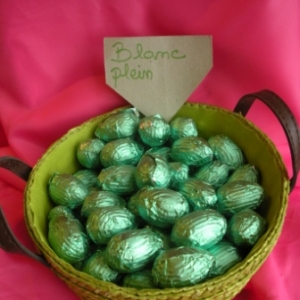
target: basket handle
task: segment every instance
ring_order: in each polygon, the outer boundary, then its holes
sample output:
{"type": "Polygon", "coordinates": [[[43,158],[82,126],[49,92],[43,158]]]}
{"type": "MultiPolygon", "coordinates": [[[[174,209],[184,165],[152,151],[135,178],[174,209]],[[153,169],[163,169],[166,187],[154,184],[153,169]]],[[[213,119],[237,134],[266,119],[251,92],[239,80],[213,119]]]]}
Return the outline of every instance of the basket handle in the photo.
{"type": "Polygon", "coordinates": [[[300,166],[300,145],[299,128],[295,118],[289,107],[286,104],[278,95],[273,92],[269,90],[262,90],[255,93],[248,94],[241,97],[234,109],[234,112],[240,113],[245,116],[256,99],[261,101],[267,105],[272,111],[280,122],[285,132],[289,145],[291,154],[292,162],[292,166],[293,174],[290,180],[290,191],[292,191],[296,183],[297,178],[300,166]]]}
{"type": "MultiPolygon", "coordinates": [[[[21,254],[26,255],[40,262],[49,267],[49,265],[45,259],[41,256],[31,251],[21,244],[16,237],[12,231],[6,219],[3,211],[0,206],[0,248],[7,252],[13,253],[17,253],[21,254]]],[[[0,157],[0,167],[6,169],[10,171],[22,179],[27,181],[32,168],[20,160],[16,158],[8,156],[0,157]]]]}

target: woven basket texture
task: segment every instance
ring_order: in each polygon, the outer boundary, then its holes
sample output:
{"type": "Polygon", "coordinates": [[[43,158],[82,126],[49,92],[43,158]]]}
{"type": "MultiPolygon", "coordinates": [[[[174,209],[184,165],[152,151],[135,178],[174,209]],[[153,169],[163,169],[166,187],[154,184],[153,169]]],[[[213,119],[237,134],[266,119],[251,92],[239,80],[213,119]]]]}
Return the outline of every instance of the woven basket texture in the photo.
{"type": "Polygon", "coordinates": [[[74,152],[75,147],[82,141],[94,136],[94,131],[98,123],[115,111],[96,117],[71,130],[49,148],[33,169],[27,184],[25,192],[25,220],[29,232],[38,249],[48,262],[55,273],[82,299],[155,300],[180,300],[195,299],[212,300],[231,299],[239,293],[267,258],[275,245],[281,232],[284,219],[286,213],[289,190],[289,179],[281,156],[270,139],[258,128],[239,114],[217,107],[200,104],[186,103],[175,116],[192,117],[197,125],[200,136],[207,138],[215,134],[226,134],[242,149],[249,163],[253,164],[261,171],[262,183],[266,193],[266,198],[258,210],[266,219],[268,223],[268,229],[244,260],[232,268],[226,273],[191,287],[162,289],[149,289],[139,290],[132,288],[124,288],[112,283],[101,281],[75,269],[69,264],[57,257],[50,247],[47,240],[47,215],[53,205],[47,193],[47,186],[50,176],[55,172],[72,173],[79,169],[74,152]]]}

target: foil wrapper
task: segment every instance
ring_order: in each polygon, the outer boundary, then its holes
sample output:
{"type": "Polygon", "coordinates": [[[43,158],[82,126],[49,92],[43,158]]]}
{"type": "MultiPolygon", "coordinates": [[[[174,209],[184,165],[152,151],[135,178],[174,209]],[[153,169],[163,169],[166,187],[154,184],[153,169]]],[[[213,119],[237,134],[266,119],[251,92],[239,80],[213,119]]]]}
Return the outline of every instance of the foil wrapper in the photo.
{"type": "Polygon", "coordinates": [[[172,141],[174,141],[178,139],[183,137],[194,136],[198,136],[198,131],[195,123],[193,119],[185,117],[177,117],[171,121],[170,124],[170,137],[172,141]]]}
{"type": "Polygon", "coordinates": [[[148,154],[144,154],[138,163],[136,169],[135,177],[136,183],[139,188],[146,186],[161,187],[167,187],[169,184],[171,178],[169,168],[167,163],[164,158],[156,155],[148,154]]]}
{"type": "Polygon", "coordinates": [[[252,247],[264,233],[267,227],[267,223],[265,219],[253,210],[249,209],[244,210],[239,212],[232,216],[228,223],[228,230],[227,235],[230,240],[236,245],[240,247],[252,247]]]}
{"type": "Polygon", "coordinates": [[[149,149],[144,153],[147,154],[151,154],[153,156],[157,156],[162,157],[167,161],[171,160],[170,159],[171,148],[166,146],[162,147],[154,147],[149,149]]]}
{"type": "Polygon", "coordinates": [[[166,143],[169,138],[170,134],[170,126],[159,114],[151,116],[142,118],[139,124],[138,131],[141,138],[143,142],[147,145],[151,147],[156,147],[161,146],[166,143]]]}
{"type": "Polygon", "coordinates": [[[102,280],[108,282],[114,282],[118,281],[120,277],[118,272],[114,269],[110,268],[106,261],[105,252],[103,251],[98,250],[89,257],[84,263],[82,271],[94,277],[94,278],[102,280]]]}
{"type": "Polygon", "coordinates": [[[122,165],[120,166],[112,166],[101,170],[101,171],[98,177],[99,183],[102,189],[102,190],[106,190],[114,192],[121,195],[125,195],[134,193],[138,189],[136,183],[135,179],[135,175],[136,167],[131,165],[122,165]]]}
{"type": "Polygon", "coordinates": [[[215,263],[212,268],[210,272],[210,277],[212,277],[225,274],[227,271],[241,261],[242,261],[242,256],[241,256],[237,247],[231,243],[227,241],[220,241],[220,242],[216,244],[207,250],[214,256],[215,260],[215,263]]]}
{"type": "Polygon", "coordinates": [[[157,285],[154,283],[151,271],[151,270],[146,269],[148,270],[143,270],[128,274],[125,275],[123,279],[122,285],[125,287],[130,287],[138,289],[150,289],[157,288],[157,285]]]}
{"type": "Polygon", "coordinates": [[[48,231],[48,238],[49,244],[52,249],[58,257],[71,264],[80,262],[86,259],[89,252],[89,241],[88,237],[85,233],[84,229],[81,223],[74,216],[71,211],[67,207],[57,206],[50,211],[48,217],[49,222],[48,231]]]}
{"type": "Polygon", "coordinates": [[[113,268],[117,270],[121,273],[132,273],[146,268],[149,263],[153,262],[158,255],[159,251],[163,247],[163,243],[160,237],[154,232],[148,228],[140,229],[131,230],[118,234],[114,235],[110,240],[107,246],[106,251],[106,256],[108,264],[113,268]]]}
{"type": "Polygon", "coordinates": [[[172,144],[171,151],[171,157],[173,161],[177,161],[185,164],[189,166],[199,167],[208,163],[213,160],[213,152],[207,141],[200,137],[184,137],[177,140],[172,144]]]}
{"type": "Polygon", "coordinates": [[[227,222],[224,216],[223,216],[215,210],[211,209],[207,209],[192,212],[178,219],[175,223],[172,229],[171,235],[171,239],[179,246],[187,246],[207,249],[211,247],[220,241],[221,241],[225,234],[227,229],[227,222]]]}
{"type": "Polygon", "coordinates": [[[99,208],[90,213],[87,219],[86,224],[86,229],[88,234],[90,238],[95,244],[100,245],[104,245],[108,243],[111,237],[118,233],[128,230],[133,229],[137,227],[137,223],[136,218],[130,211],[123,207],[115,206],[111,206],[107,207],[99,208]]]}
{"type": "Polygon", "coordinates": [[[88,217],[91,212],[96,209],[99,208],[111,206],[115,206],[126,207],[126,203],[124,199],[119,195],[110,191],[98,191],[94,190],[96,191],[91,191],[84,201],[81,208],[81,215],[88,217]]]}
{"type": "Polygon", "coordinates": [[[118,139],[107,143],[103,148],[100,153],[100,158],[102,165],[106,168],[111,166],[126,165],[136,165],[139,161],[144,151],[143,146],[130,138],[124,138],[122,139],[118,139]]]}
{"type": "Polygon", "coordinates": [[[154,262],[152,270],[153,279],[155,283],[164,288],[173,288],[191,286],[201,282],[208,278],[209,273],[214,263],[214,257],[207,250],[188,247],[178,247],[170,249],[161,252],[154,262]]]}
{"type": "Polygon", "coordinates": [[[231,170],[233,170],[244,164],[244,157],[241,149],[228,137],[224,135],[220,134],[221,135],[215,135],[209,138],[208,142],[213,151],[216,158],[218,160],[228,165],[229,166],[231,170]]]}
{"type": "Polygon", "coordinates": [[[189,205],[187,200],[178,192],[170,189],[156,188],[143,188],[131,197],[131,204],[138,213],[139,216],[150,224],[157,227],[162,228],[167,228],[172,226],[177,219],[189,212],[189,205]]]}
{"type": "Polygon", "coordinates": [[[54,173],[51,177],[48,184],[48,190],[50,198],[58,205],[63,205],[73,209],[80,206],[89,192],[89,190],[83,182],[79,179],[73,175],[69,174],[64,174],[54,173]]]}
{"type": "Polygon", "coordinates": [[[170,173],[170,180],[169,187],[176,190],[179,190],[180,184],[187,180],[189,176],[189,167],[186,165],[182,163],[178,162],[169,162],[168,165],[170,173]]]}
{"type": "Polygon", "coordinates": [[[193,210],[203,210],[205,209],[214,207],[217,201],[217,196],[215,190],[211,185],[204,182],[196,178],[188,178],[188,179],[181,183],[180,182],[179,189],[180,193],[186,198],[193,208],[193,210]]]}
{"type": "Polygon", "coordinates": [[[83,169],[73,173],[73,177],[74,176],[81,180],[88,189],[91,190],[98,187],[98,174],[100,173],[95,170],[85,169],[83,169]]]}
{"type": "Polygon", "coordinates": [[[256,167],[250,164],[246,164],[239,167],[234,171],[230,177],[229,176],[228,182],[237,181],[246,181],[252,183],[258,183],[259,179],[259,173],[256,167]]]}
{"type": "Polygon", "coordinates": [[[76,150],[76,156],[79,163],[84,167],[88,169],[97,169],[101,167],[101,163],[99,155],[101,151],[105,144],[105,142],[97,138],[92,138],[94,139],[88,139],[87,141],[81,142],[78,146],[76,150]]]}
{"type": "Polygon", "coordinates": [[[236,213],[247,208],[252,209],[256,209],[260,205],[264,198],[264,191],[263,187],[256,183],[252,183],[244,181],[234,181],[232,182],[228,182],[219,188],[216,193],[218,198],[217,205],[217,210],[223,214],[227,216],[231,216],[236,213]]]}
{"type": "Polygon", "coordinates": [[[98,125],[95,131],[95,135],[99,138],[105,141],[109,141],[121,138],[129,137],[133,137],[137,132],[138,126],[140,119],[140,114],[137,109],[133,108],[128,108],[111,115],[99,124],[98,125]]]}
{"type": "Polygon", "coordinates": [[[200,180],[213,186],[215,189],[221,186],[226,182],[227,182],[229,174],[229,167],[228,165],[217,160],[213,160],[213,161],[199,168],[194,175],[194,177],[200,180]]]}

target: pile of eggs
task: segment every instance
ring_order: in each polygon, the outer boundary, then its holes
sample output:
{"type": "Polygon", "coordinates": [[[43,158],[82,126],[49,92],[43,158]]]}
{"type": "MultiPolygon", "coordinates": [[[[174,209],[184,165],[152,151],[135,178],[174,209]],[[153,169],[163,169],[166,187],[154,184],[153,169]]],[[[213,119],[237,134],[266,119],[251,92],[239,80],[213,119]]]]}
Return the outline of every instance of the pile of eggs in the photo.
{"type": "Polygon", "coordinates": [[[261,185],[258,170],[247,162],[242,150],[228,137],[222,134],[212,136],[206,140],[201,136],[193,119],[185,117],[176,117],[169,124],[159,115],[144,117],[134,108],[127,108],[110,115],[98,124],[93,137],[81,142],[73,152],[82,168],[73,174],[54,173],[49,180],[48,193],[55,205],[49,214],[48,240],[51,247],[58,256],[78,269],[98,279],[115,283],[122,286],[139,288],[168,288],[190,286],[226,272],[232,267],[240,262],[266,230],[266,221],[256,210],[264,199],[264,191],[261,185]]]}

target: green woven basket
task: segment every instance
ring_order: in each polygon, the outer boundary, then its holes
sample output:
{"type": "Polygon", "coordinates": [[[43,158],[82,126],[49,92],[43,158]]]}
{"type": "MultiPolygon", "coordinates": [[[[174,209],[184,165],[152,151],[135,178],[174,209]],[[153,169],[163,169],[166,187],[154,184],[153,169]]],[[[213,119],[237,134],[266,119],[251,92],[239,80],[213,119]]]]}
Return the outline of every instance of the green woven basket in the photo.
{"type": "MultiPolygon", "coordinates": [[[[223,275],[218,276],[203,283],[184,288],[152,289],[139,290],[134,288],[121,287],[115,284],[98,280],[89,275],[77,270],[57,256],[50,247],[47,240],[47,216],[53,205],[47,193],[47,186],[50,176],[55,172],[72,173],[80,168],[74,154],[75,147],[82,141],[93,136],[96,125],[113,112],[108,113],[92,119],[73,129],[52,145],[37,163],[30,173],[25,192],[25,217],[28,230],[32,238],[40,252],[50,265],[54,272],[82,299],[145,299],[159,300],[168,299],[172,300],[199,299],[231,299],[239,293],[267,258],[277,241],[281,231],[285,216],[290,188],[290,181],[287,174],[286,168],[280,155],[271,141],[263,132],[250,122],[246,120],[242,114],[207,105],[186,103],[175,116],[184,116],[193,118],[197,125],[200,135],[207,138],[215,134],[225,134],[240,146],[249,162],[257,167],[261,171],[262,185],[266,192],[266,198],[260,208],[260,212],[266,219],[268,223],[268,229],[256,244],[246,258],[223,275]]],[[[294,182],[298,171],[298,163],[294,170],[294,182]]],[[[297,152],[293,157],[293,162],[299,161],[297,152]]],[[[297,148],[299,145],[298,126],[297,128],[297,148]]],[[[252,96],[249,103],[260,97],[252,96]]]]}

